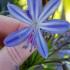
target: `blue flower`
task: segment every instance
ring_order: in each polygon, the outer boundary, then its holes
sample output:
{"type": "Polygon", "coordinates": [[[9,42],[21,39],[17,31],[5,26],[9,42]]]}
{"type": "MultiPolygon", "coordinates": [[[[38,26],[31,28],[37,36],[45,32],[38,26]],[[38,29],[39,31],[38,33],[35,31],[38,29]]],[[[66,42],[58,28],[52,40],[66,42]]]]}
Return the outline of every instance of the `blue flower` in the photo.
{"type": "Polygon", "coordinates": [[[28,23],[28,27],[24,28],[21,30],[15,32],[11,34],[4,40],[4,44],[7,46],[12,47],[10,46],[14,46],[20,43],[25,41],[26,40],[30,41],[32,45],[37,46],[38,52],[43,56],[41,57],[47,58],[48,56],[48,49],[47,44],[44,39],[42,34],[43,30],[44,32],[57,33],[61,34],[62,33],[66,32],[68,30],[69,26],[68,22],[67,22],[63,20],[54,20],[56,19],[52,20],[47,20],[50,15],[52,15],[57,8],[60,3],[60,0],[51,0],[47,3],[49,4],[46,4],[44,8],[42,5],[42,0],[28,0],[28,8],[30,16],[29,15],[28,16],[26,12],[21,10],[21,9],[14,5],[9,3],[8,4],[7,6],[10,13],[12,15],[17,19],[21,21],[26,23],[27,25],[28,23]]]}
{"type": "Polygon", "coordinates": [[[62,64],[57,63],[56,66],[56,70],[63,70],[62,65],[62,64]]]}
{"type": "Polygon", "coordinates": [[[61,50],[58,52],[58,56],[59,54],[60,58],[64,58],[65,55],[69,55],[68,56],[70,55],[70,50],[68,49],[63,49],[65,50],[61,50]]]}

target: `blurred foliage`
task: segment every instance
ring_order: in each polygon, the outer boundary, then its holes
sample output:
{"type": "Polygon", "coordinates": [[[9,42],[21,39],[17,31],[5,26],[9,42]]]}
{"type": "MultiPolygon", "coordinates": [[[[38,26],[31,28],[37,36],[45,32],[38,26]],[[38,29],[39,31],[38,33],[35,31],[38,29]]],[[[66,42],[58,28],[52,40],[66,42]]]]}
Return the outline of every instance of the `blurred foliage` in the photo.
{"type": "Polygon", "coordinates": [[[63,7],[63,0],[61,0],[61,2],[58,8],[55,12],[53,18],[54,19],[61,19],[62,15],[63,7]]]}
{"type": "MultiPolygon", "coordinates": [[[[57,52],[62,49],[68,49],[69,48],[70,50],[70,44],[67,42],[70,42],[69,38],[70,36],[69,34],[69,37],[67,33],[63,35],[59,35],[57,34],[51,35],[47,33],[46,35],[45,33],[45,38],[48,43],[49,53],[49,55],[47,59],[43,59],[38,53],[36,50],[34,53],[26,60],[28,61],[24,61],[26,62],[20,66],[20,70],[40,70],[38,69],[43,70],[56,70],[57,64],[58,62],[59,64],[59,60],[57,59],[61,59],[60,56],[58,56],[57,52]],[[56,59],[54,62],[53,59],[56,59]]],[[[50,16],[49,19],[59,19],[68,20],[66,21],[70,22],[70,0],[61,0],[60,6],[58,8],[53,15],[50,16]]],[[[22,9],[27,10],[27,6],[28,8],[27,4],[27,0],[0,0],[0,14],[3,15],[7,15],[5,16],[9,15],[9,13],[7,9],[7,3],[10,2],[15,4],[21,8],[22,9]]],[[[64,55],[64,59],[60,61],[62,63],[67,60],[68,57],[69,59],[70,56],[66,55],[65,57],[64,55]]],[[[43,0],[43,5],[47,3],[49,0],[43,0]]]]}
{"type": "Polygon", "coordinates": [[[9,2],[13,3],[13,0],[0,0],[0,15],[8,15],[9,13],[7,10],[7,3],[9,2]]]}
{"type": "Polygon", "coordinates": [[[69,23],[70,21],[70,0],[63,0],[64,6],[65,18],[69,23]]]}

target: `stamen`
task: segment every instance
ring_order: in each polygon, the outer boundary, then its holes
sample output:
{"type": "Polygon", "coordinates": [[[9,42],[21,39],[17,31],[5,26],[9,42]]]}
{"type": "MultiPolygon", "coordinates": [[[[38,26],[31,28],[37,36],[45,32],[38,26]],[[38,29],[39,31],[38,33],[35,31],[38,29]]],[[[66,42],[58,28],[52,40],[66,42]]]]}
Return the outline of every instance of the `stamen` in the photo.
{"type": "Polygon", "coordinates": [[[35,35],[34,30],[28,37],[27,42],[26,46],[25,44],[23,48],[27,49],[30,44],[30,51],[29,49],[30,53],[34,47],[35,49],[37,46],[35,39],[35,37],[34,33],[35,35]]]}

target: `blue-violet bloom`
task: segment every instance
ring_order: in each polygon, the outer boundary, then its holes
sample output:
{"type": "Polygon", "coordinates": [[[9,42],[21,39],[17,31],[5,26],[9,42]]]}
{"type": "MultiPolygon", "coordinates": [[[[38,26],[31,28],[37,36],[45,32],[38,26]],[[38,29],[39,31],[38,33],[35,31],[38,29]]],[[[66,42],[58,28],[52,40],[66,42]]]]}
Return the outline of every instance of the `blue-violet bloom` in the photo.
{"type": "Polygon", "coordinates": [[[16,6],[12,4],[8,3],[7,8],[8,6],[9,13],[14,16],[14,17],[22,22],[24,22],[28,25],[27,27],[22,29],[15,32],[14,32],[7,37],[6,38],[4,41],[4,43],[5,45],[10,47],[13,46],[14,46],[20,43],[26,41],[24,40],[28,40],[34,47],[37,46],[37,49],[39,53],[40,53],[42,57],[47,58],[48,56],[48,49],[46,41],[44,39],[42,33],[43,35],[43,31],[45,32],[54,33],[58,33],[60,34],[66,32],[68,30],[69,26],[68,22],[67,22],[63,20],[55,20],[57,19],[52,20],[48,20],[48,17],[53,14],[59,5],[60,4],[60,0],[50,0],[43,8],[42,4],[42,0],[27,0],[28,2],[28,8],[30,16],[28,15],[27,14],[27,13],[16,6]]]}
{"type": "Polygon", "coordinates": [[[59,58],[64,58],[65,54],[66,55],[70,56],[70,50],[68,49],[63,49],[65,50],[60,50],[58,53],[58,55],[61,57],[59,58]]]}

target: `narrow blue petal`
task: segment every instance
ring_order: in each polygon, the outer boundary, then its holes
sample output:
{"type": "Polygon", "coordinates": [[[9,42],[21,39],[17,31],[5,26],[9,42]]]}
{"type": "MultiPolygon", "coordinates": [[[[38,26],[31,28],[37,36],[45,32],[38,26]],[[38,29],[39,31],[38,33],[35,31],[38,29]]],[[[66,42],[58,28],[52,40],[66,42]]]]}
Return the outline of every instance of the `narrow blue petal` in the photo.
{"type": "Polygon", "coordinates": [[[36,18],[37,20],[40,15],[42,10],[42,0],[28,0],[28,8],[30,12],[33,19],[35,19],[36,18]]]}
{"type": "Polygon", "coordinates": [[[63,70],[62,65],[63,64],[58,63],[60,64],[56,64],[57,66],[56,65],[56,70],[63,70]]]}
{"type": "Polygon", "coordinates": [[[51,15],[52,15],[59,5],[60,4],[60,0],[50,0],[46,6],[45,6],[43,11],[39,18],[39,21],[40,19],[42,23],[44,21],[51,15]]]}
{"type": "Polygon", "coordinates": [[[64,49],[66,50],[60,50],[58,53],[58,55],[62,58],[64,58],[64,55],[70,55],[70,50],[68,49],[64,49]]]}
{"type": "Polygon", "coordinates": [[[10,47],[17,46],[15,45],[19,44],[27,39],[29,35],[32,31],[30,28],[24,28],[24,29],[14,32],[7,36],[4,41],[4,45],[10,47]]]}
{"type": "Polygon", "coordinates": [[[34,13],[35,9],[35,0],[27,0],[28,5],[28,9],[30,12],[32,18],[34,19],[35,17],[34,18],[35,14],[35,11],[34,13]]]}
{"type": "Polygon", "coordinates": [[[60,54],[66,55],[70,55],[70,50],[60,50],[59,53],[60,54]]]}
{"type": "Polygon", "coordinates": [[[60,53],[62,54],[58,53],[58,55],[60,58],[64,58],[64,54],[60,53]]]}
{"type": "Polygon", "coordinates": [[[40,26],[41,29],[47,32],[54,33],[62,33],[66,32],[69,28],[70,24],[67,22],[63,20],[50,20],[45,23],[41,23],[40,26]]]}
{"type": "Polygon", "coordinates": [[[42,0],[35,0],[35,13],[36,19],[38,19],[41,13],[42,9],[42,0]]]}
{"type": "Polygon", "coordinates": [[[30,19],[32,19],[31,15],[28,9],[26,12],[26,13],[30,19]]]}
{"type": "Polygon", "coordinates": [[[9,13],[17,19],[23,22],[30,24],[32,23],[32,20],[28,17],[24,11],[23,11],[18,7],[12,4],[8,3],[7,8],[8,6],[9,13]]]}
{"type": "Polygon", "coordinates": [[[43,58],[47,58],[48,56],[48,48],[46,43],[40,31],[38,31],[38,33],[36,35],[36,39],[38,48],[37,48],[39,53],[40,53],[43,58]]]}

